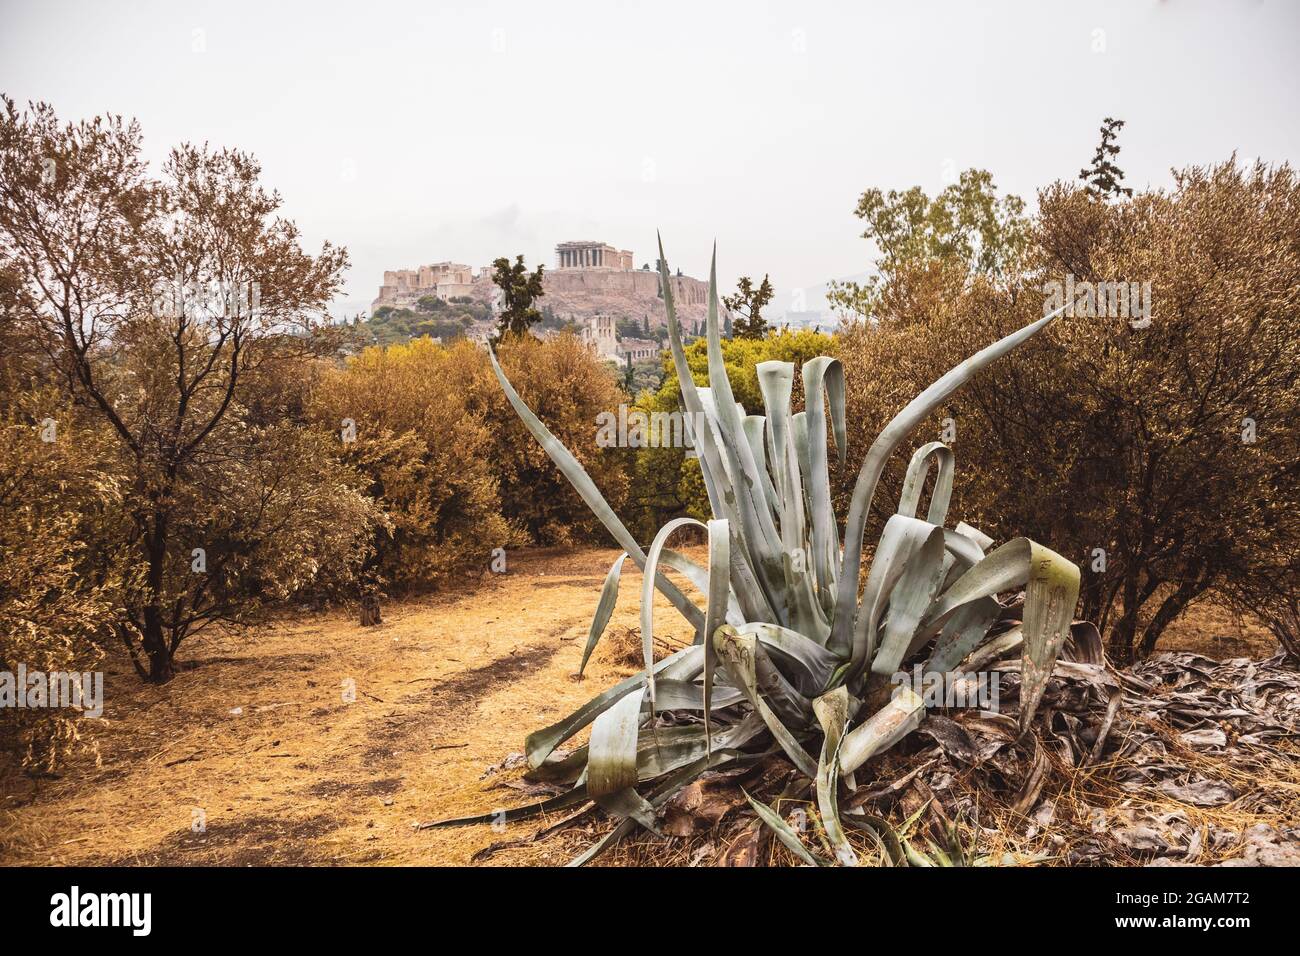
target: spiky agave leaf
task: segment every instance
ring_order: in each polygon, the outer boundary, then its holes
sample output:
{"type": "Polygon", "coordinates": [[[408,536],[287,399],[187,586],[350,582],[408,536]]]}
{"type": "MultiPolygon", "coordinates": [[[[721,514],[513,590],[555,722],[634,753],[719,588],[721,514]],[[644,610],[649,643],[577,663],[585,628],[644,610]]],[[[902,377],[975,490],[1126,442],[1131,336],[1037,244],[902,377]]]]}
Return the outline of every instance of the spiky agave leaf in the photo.
{"type": "MultiPolygon", "coordinates": [[[[1027,730],[1069,628],[1080,582],[1077,566],[1028,539],[1015,539],[986,554],[992,540],[964,522],[945,528],[953,483],[953,452],[939,441],[918,447],[909,464],[898,506],[883,528],[861,596],[857,582],[867,515],[885,463],[916,425],[976,373],[1046,327],[1064,308],[1001,339],[947,372],[896,415],[875,441],[861,465],[841,545],[830,503],[828,440],[833,437],[841,464],[846,452],[845,394],[842,365],[828,356],[804,363],[805,412],[791,415],[792,363],[764,362],[757,368],[765,415],[749,415],[735,402],[721,352],[715,262],[711,264],[707,327],[708,387],[697,387],[685,358],[666,257],[660,245],[660,271],[673,363],[714,517],[705,524],[685,517],[668,522],[644,552],[606,502],[576,459],[522,402],[493,355],[492,368],[516,413],[623,549],[603,584],[581,663],[584,668],[614,609],[623,564],[629,556],[642,571],[641,630],[644,670],[600,694],[573,714],[527,737],[526,752],[534,776],[573,784],[566,794],[506,812],[508,821],[594,800],[621,823],[574,862],[580,864],[638,826],[655,830],[657,809],[705,770],[748,764],[779,750],[813,783],[829,846],[842,864],[857,861],[838,812],[838,788],[867,760],[898,742],[924,720],[925,706],[917,693],[901,687],[883,704],[887,676],[931,645],[925,670],[947,672],[967,663],[983,666],[1019,649],[1022,654],[1021,727],[1027,730]],[[656,663],[652,659],[654,589],[663,592],[696,630],[695,643],[656,663]],[[710,549],[707,569],[666,546],[670,536],[689,525],[704,528],[710,549]],[[708,600],[703,611],[659,571],[660,564],[682,573],[708,600]],[[1024,586],[1023,619],[1008,622],[998,595],[1024,586]],[[590,744],[563,758],[552,758],[555,749],[591,724],[590,744]],[[917,518],[926,477],[932,466],[938,470],[924,519],[917,518]],[[695,715],[701,722],[663,721],[664,710],[695,715]]],[[[933,863],[881,820],[858,815],[845,820],[883,848],[882,857],[896,865],[933,863]]],[[[824,866],[774,810],[750,798],[756,812],[802,860],[824,866]]],[[[436,825],[502,820],[500,812],[436,825]]]]}

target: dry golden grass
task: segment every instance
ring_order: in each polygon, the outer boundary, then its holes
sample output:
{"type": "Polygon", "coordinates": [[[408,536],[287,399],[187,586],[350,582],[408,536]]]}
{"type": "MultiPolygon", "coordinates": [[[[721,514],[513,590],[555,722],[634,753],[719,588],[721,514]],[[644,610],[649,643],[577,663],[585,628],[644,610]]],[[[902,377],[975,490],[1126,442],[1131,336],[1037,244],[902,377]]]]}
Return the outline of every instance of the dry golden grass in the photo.
{"type": "MultiPolygon", "coordinates": [[[[484,772],[521,748],[526,733],[557,719],[637,667],[640,659],[636,568],[626,565],[620,603],[610,623],[611,646],[596,653],[582,681],[574,677],[601,582],[616,551],[589,549],[511,553],[509,575],[490,577],[471,593],[387,605],[382,627],[360,628],[351,612],[292,615],[246,640],[218,633],[182,648],[183,670],[166,688],[142,685],[122,661],[110,662],[104,720],[85,726],[101,749],[102,765],[84,756],[57,779],[32,779],[12,773],[0,780],[0,861],[11,864],[464,864],[490,844],[525,840],[565,815],[493,827],[415,830],[412,823],[527,803],[535,799],[517,789],[520,771],[484,772]],[[190,829],[196,808],[206,814],[206,833],[190,829]],[[343,682],[355,681],[355,702],[343,701],[343,682]]],[[[1272,648],[1213,609],[1197,608],[1161,648],[1182,646],[1215,656],[1264,655],[1272,648]],[[1212,636],[1229,635],[1217,652],[1212,636]]],[[[507,846],[483,859],[490,865],[563,864],[611,825],[594,813],[542,840],[507,846]]],[[[601,862],[626,865],[707,863],[722,849],[713,835],[667,842],[639,837],[614,848],[601,862]]],[[[1141,798],[1107,791],[1102,767],[1071,779],[1057,799],[1130,801],[1141,798]]],[[[663,598],[656,602],[657,657],[689,637],[689,629],[663,598]]],[[[1181,807],[1192,819],[1236,826],[1258,821],[1255,815],[1181,807]]],[[[1292,793],[1300,793],[1300,763],[1276,771],[1292,793]]],[[[789,863],[789,853],[766,841],[763,862],[789,863]]],[[[985,820],[1016,834],[1016,821],[985,820]]]]}
{"type": "MultiPolygon", "coordinates": [[[[530,802],[530,797],[500,784],[518,777],[517,770],[482,779],[485,770],[521,748],[526,732],[559,718],[629,671],[594,659],[582,681],[574,679],[600,583],[616,552],[593,550],[510,554],[510,574],[489,578],[472,594],[388,605],[380,628],[360,628],[352,613],[309,614],[264,629],[245,642],[219,634],[182,648],[184,669],[166,688],[143,686],[121,661],[106,678],[104,719],[90,728],[102,751],[102,767],[85,758],[71,765],[60,779],[34,780],[15,774],[0,780],[0,859],[9,864],[213,864],[318,863],[461,864],[491,842],[528,835],[537,824],[529,820],[496,833],[489,827],[415,831],[411,823],[530,802]],[[206,833],[191,832],[194,809],[206,813],[206,833]],[[343,702],[343,680],[355,681],[355,703],[343,702]]],[[[492,863],[563,863],[578,834],[495,855],[492,863]]],[[[634,629],[640,575],[629,565],[612,628],[634,629]]],[[[687,626],[662,598],[655,608],[665,636],[687,637],[687,626]]]]}

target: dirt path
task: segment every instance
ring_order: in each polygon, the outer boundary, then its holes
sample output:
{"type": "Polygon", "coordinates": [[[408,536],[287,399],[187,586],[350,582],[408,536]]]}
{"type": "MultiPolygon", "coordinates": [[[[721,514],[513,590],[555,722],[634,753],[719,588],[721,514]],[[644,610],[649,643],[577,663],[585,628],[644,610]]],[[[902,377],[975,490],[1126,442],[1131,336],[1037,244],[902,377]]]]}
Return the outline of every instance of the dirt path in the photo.
{"type": "MultiPolygon", "coordinates": [[[[416,831],[413,822],[527,803],[528,797],[502,784],[515,774],[482,775],[522,744],[526,732],[554,721],[630,670],[600,659],[589,665],[585,681],[573,680],[601,582],[617,551],[593,550],[512,554],[508,574],[494,577],[469,595],[387,606],[382,627],[363,629],[344,613],[308,614],[242,639],[224,635],[181,649],[185,668],[167,688],[143,687],[119,661],[106,676],[104,719],[90,729],[103,754],[100,768],[83,760],[57,780],[6,779],[0,800],[0,862],[35,864],[462,864],[489,843],[527,835],[537,826],[524,822],[495,833],[490,827],[416,831]],[[355,686],[354,702],[344,701],[347,680],[355,686]]],[[[495,864],[562,863],[582,836],[496,853],[495,864]]],[[[635,628],[640,576],[629,562],[611,629],[635,628]]],[[[662,598],[655,613],[669,633],[688,634],[684,623],[662,598]]]]}
{"type": "MultiPolygon", "coordinates": [[[[495,833],[490,826],[416,831],[412,823],[529,803],[529,797],[507,786],[519,773],[483,774],[521,746],[526,733],[555,721],[633,669],[596,657],[582,682],[573,680],[601,582],[617,551],[589,550],[512,553],[508,574],[491,578],[464,596],[388,605],[382,627],[362,629],[350,613],[304,614],[241,639],[227,634],[182,648],[183,672],[165,689],[141,685],[127,664],[112,661],[106,677],[105,720],[84,722],[103,755],[100,768],[83,759],[58,780],[0,779],[0,862],[39,864],[463,864],[488,844],[528,836],[539,824],[528,820],[495,833]],[[356,688],[353,702],[343,700],[346,680],[356,688]]],[[[1212,608],[1181,623],[1167,643],[1214,654],[1261,652],[1241,640],[1211,636],[1244,632],[1212,608]]],[[[490,864],[563,863],[595,837],[581,830],[491,855],[490,864]]],[[[636,629],[640,574],[628,563],[610,633],[636,629]]],[[[656,632],[685,639],[690,630],[662,597],[656,603],[656,632]]]]}

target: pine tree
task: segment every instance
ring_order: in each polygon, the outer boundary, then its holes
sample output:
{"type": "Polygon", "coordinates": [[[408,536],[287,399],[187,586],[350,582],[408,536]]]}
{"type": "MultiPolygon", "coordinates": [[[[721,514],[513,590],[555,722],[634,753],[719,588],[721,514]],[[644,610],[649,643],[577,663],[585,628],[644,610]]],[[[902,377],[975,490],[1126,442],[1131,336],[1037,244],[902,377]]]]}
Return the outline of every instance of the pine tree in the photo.
{"type": "Polygon", "coordinates": [[[764,337],[769,329],[761,311],[772,301],[774,292],[767,274],[756,289],[748,276],[739,278],[737,294],[723,297],[723,302],[729,311],[737,316],[734,326],[728,319],[728,337],[734,332],[737,337],[757,339],[764,337]]]}
{"type": "Polygon", "coordinates": [[[1118,132],[1125,125],[1125,121],[1106,117],[1100,129],[1101,138],[1090,167],[1081,170],[1080,177],[1087,185],[1088,191],[1098,199],[1106,199],[1132,196],[1133,189],[1122,186],[1124,173],[1114,162],[1121,149],[1116,143],[1118,132]]]}
{"type": "Polygon", "coordinates": [[[539,264],[535,272],[529,273],[524,263],[524,256],[518,255],[514,264],[504,257],[493,260],[493,282],[502,290],[502,305],[497,333],[493,340],[494,344],[507,335],[525,335],[531,326],[541,320],[542,314],[533,304],[544,294],[542,281],[544,266],[539,264]]]}

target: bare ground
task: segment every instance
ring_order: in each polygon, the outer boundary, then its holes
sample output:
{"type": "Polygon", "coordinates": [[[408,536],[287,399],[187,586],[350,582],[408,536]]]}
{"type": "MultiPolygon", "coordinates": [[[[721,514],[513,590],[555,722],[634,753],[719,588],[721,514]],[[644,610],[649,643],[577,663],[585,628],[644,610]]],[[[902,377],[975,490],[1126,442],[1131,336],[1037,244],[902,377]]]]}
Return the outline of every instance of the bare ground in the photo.
{"type": "MultiPolygon", "coordinates": [[[[598,654],[583,680],[574,679],[601,580],[618,551],[587,549],[511,554],[509,574],[493,576],[469,593],[387,605],[380,628],[361,628],[349,612],[304,613],[245,638],[220,633],[182,648],[183,669],[166,688],[144,686],[121,661],[106,676],[104,717],[89,730],[102,759],[80,758],[55,780],[9,774],[0,781],[0,863],[71,865],[464,864],[489,844],[528,837],[539,823],[417,831],[415,822],[517,805],[530,799],[515,789],[517,773],[484,773],[521,746],[526,733],[559,718],[632,669],[615,654],[598,654]],[[355,685],[354,701],[344,700],[347,681],[355,685]]],[[[1212,608],[1200,608],[1172,628],[1161,649],[1184,648],[1216,657],[1268,655],[1272,649],[1263,632],[1212,608]]],[[[494,865],[559,864],[591,840],[597,823],[546,840],[509,847],[487,858],[494,865]]],[[[629,564],[610,629],[614,635],[636,627],[640,575],[629,564]]],[[[656,631],[670,638],[686,638],[687,627],[661,597],[656,602],[656,631]]]]}

